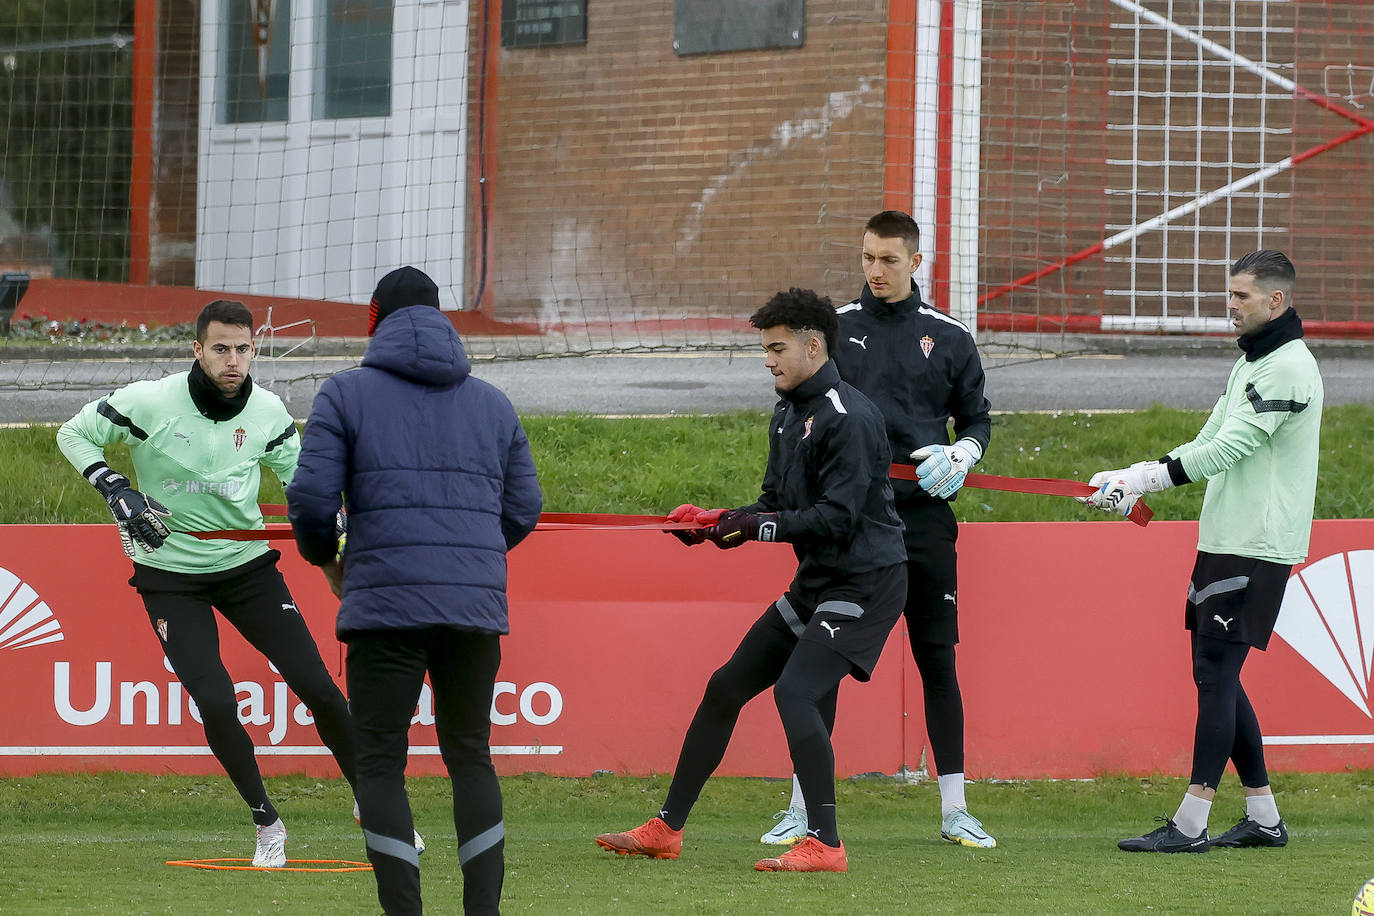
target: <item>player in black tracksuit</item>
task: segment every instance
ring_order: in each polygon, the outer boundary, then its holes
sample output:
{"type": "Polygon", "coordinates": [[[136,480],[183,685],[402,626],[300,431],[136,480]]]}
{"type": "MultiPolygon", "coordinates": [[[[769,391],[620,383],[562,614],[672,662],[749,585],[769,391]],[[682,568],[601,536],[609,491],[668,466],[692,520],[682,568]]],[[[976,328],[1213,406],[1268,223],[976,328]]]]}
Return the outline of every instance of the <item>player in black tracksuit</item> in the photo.
{"type": "Polygon", "coordinates": [[[690,544],[709,539],[725,549],[752,540],[791,542],[799,564],[787,591],[753,624],[728,662],[713,674],[687,733],[663,810],[641,828],[597,837],[599,846],[620,853],[677,859],[683,827],[703,785],[722,759],[741,708],[772,685],[794,767],[813,816],[809,838],[785,855],[760,861],[755,868],[767,871],[845,871],[847,863],[835,820],[834,761],[826,719],[819,706],[847,674],[866,682],[901,611],[906,589],[906,555],[888,476],[891,456],[880,413],[871,401],[842,380],[829,354],[837,323],[832,305],[811,292],[797,289],[776,296],[750,319],[760,330],[780,400],[770,425],[770,452],[761,495],[754,504],[728,511],[681,506],[669,519],[716,520],[705,532],[680,532],[690,544]]]}
{"type": "MultiPolygon", "coordinates": [[[[942,802],[942,836],[953,843],[987,848],[996,842],[968,812],[964,794],[964,715],[955,666],[957,630],[956,523],[950,504],[967,471],[987,449],[990,435],[989,403],[984,394],[984,373],[973,337],[965,325],[924,303],[911,276],[920,262],[918,228],[907,214],[887,210],[868,221],[863,242],[863,265],[867,282],[858,299],[838,309],[839,342],[832,356],[843,379],[868,396],[882,413],[895,462],[927,467],[921,482],[892,480],[897,510],[902,519],[907,552],[908,592],[904,611],[912,652],[921,676],[928,735],[939,779],[942,802]],[[928,461],[911,457],[914,450],[930,447],[933,457],[928,461]],[[955,443],[950,445],[948,426],[952,419],[955,443]]],[[[789,842],[807,818],[795,788],[791,806],[763,842],[789,842]]]]}

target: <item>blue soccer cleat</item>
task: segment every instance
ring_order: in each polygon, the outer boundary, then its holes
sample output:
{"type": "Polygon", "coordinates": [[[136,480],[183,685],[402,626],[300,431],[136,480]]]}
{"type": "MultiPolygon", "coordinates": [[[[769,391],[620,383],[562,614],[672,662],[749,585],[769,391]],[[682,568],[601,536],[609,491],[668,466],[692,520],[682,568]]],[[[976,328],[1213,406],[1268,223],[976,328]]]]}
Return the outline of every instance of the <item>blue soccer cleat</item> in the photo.
{"type": "Polygon", "coordinates": [[[941,836],[944,840],[963,846],[988,849],[997,847],[996,840],[985,831],[981,822],[968,813],[967,809],[961,807],[953,810],[942,818],[941,836]]]}
{"type": "Polygon", "coordinates": [[[786,811],[781,811],[774,815],[774,820],[778,822],[773,828],[762,836],[760,842],[764,844],[791,846],[804,840],[807,836],[808,820],[806,810],[790,806],[786,811]]]}

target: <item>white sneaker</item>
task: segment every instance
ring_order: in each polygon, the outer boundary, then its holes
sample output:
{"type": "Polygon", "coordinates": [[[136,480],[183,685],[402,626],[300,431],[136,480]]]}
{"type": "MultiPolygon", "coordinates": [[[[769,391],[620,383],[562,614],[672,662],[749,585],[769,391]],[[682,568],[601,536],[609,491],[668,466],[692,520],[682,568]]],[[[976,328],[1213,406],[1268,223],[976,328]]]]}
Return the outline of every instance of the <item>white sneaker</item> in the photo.
{"type": "Polygon", "coordinates": [[[252,863],[253,867],[281,868],[286,865],[285,845],[288,833],[282,821],[279,817],[273,824],[256,827],[256,850],[252,863]]]}
{"type": "Polygon", "coordinates": [[[785,811],[781,811],[774,815],[774,820],[779,821],[773,828],[761,837],[760,842],[766,844],[792,846],[807,837],[808,819],[805,811],[796,807],[790,807],[785,811]]]}
{"type": "MultiPolygon", "coordinates": [[[[423,838],[416,830],[414,834],[413,844],[416,850],[417,855],[422,854],[426,848],[423,838]]],[[[360,809],[356,799],[353,809],[353,815],[356,822],[361,825],[360,809]]]]}
{"type": "Polygon", "coordinates": [[[966,808],[956,808],[942,818],[941,837],[948,842],[975,848],[995,848],[997,844],[995,839],[985,831],[980,821],[969,814],[966,808]]]}

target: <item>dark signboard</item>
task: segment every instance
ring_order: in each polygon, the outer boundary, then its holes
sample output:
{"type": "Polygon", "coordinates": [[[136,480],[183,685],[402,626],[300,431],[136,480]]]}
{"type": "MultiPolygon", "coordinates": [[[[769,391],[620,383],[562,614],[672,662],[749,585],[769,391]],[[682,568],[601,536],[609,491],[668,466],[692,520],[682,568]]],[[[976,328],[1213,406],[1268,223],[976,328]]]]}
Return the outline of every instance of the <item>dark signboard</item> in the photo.
{"type": "Polygon", "coordinates": [[[587,0],[502,0],[502,46],[508,48],[532,48],[557,45],[585,44],[587,39],[587,0]]]}
{"type": "Polygon", "coordinates": [[[804,40],[804,0],[675,0],[674,33],[674,49],[678,55],[774,48],[802,47],[804,40]]]}

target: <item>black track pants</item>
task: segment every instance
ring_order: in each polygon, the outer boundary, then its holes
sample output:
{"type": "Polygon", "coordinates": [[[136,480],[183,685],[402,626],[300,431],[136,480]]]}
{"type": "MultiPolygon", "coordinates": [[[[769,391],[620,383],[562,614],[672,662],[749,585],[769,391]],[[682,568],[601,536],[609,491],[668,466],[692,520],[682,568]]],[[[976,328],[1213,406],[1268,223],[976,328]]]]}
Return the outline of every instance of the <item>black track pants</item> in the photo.
{"type": "Polygon", "coordinates": [[[827,695],[833,695],[838,684],[853,668],[848,660],[817,642],[796,639],[772,611],[754,623],[728,662],[712,674],[687,733],[661,815],[670,826],[681,830],[703,786],[722,760],[740,712],[747,702],[775,684],[775,699],[784,725],[792,760],[806,802],[811,829],[821,831],[820,839],[832,845],[838,842],[835,825],[833,752],[822,710],[827,695]]]}
{"type": "Polygon", "coordinates": [[[215,609],[277,668],[286,684],[311,711],[322,742],[331,750],[348,782],[355,783],[355,750],[347,703],[325,666],[317,646],[275,564],[276,552],[225,573],[191,575],[168,572],[136,564],[131,584],[137,588],[172,669],[198,707],[209,746],[260,824],[275,820],[254,755],[253,742],[239,720],[233,680],[221,660],[215,609]]]}
{"type": "Polygon", "coordinates": [[[388,916],[422,913],[418,859],[413,844],[413,822],[405,785],[409,727],[427,671],[433,691],[438,742],[453,788],[453,816],[459,844],[458,854],[464,880],[463,894],[465,914],[497,914],[504,877],[504,828],[500,788],[490,757],[490,710],[500,655],[499,636],[439,627],[421,629],[356,632],[347,635],[347,680],[358,741],[358,797],[369,861],[373,864],[380,902],[388,916]]]}

